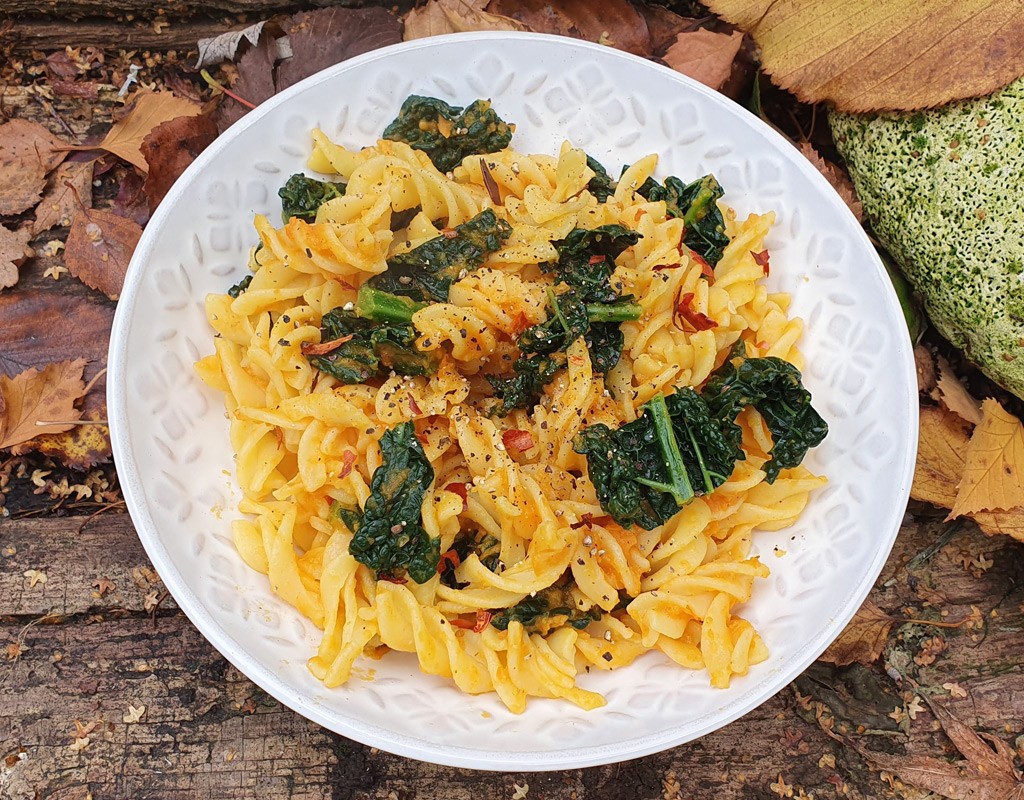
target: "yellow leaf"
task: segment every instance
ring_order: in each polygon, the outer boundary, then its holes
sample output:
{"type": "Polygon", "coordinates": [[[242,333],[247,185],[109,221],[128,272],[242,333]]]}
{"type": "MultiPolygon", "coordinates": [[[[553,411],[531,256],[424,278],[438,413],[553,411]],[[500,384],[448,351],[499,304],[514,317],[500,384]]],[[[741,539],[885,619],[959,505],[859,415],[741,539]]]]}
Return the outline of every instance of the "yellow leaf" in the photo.
{"type": "Polygon", "coordinates": [[[137,167],[143,172],[148,172],[148,165],[140,149],[143,139],[157,126],[172,119],[182,116],[191,116],[199,114],[201,109],[197,104],[179,97],[168,91],[160,92],[145,92],[137,94],[132,108],[124,119],[114,124],[99,147],[113,153],[137,167]]]}
{"type": "Polygon", "coordinates": [[[936,386],[939,400],[949,409],[967,421],[978,426],[982,421],[981,404],[968,391],[952,371],[948,362],[940,356],[938,360],[939,377],[936,386]]]}
{"type": "Polygon", "coordinates": [[[953,507],[957,494],[957,487],[963,472],[969,437],[969,424],[956,415],[943,408],[927,407],[920,410],[919,442],[915,472],[911,492],[911,497],[948,509],[953,507]]]}
{"type": "Polygon", "coordinates": [[[1024,74],[1024,47],[1021,40],[1024,0],[966,0],[938,3],[879,0],[852,3],[847,0],[707,0],[707,6],[730,22],[751,33],[761,48],[763,68],[782,86],[806,102],[832,102],[840,111],[909,110],[933,107],[959,99],[989,94],[1024,74]]]}
{"type": "Polygon", "coordinates": [[[54,433],[69,430],[75,424],[40,425],[36,423],[47,421],[66,421],[77,420],[82,412],[73,406],[85,389],[82,377],[86,359],[76,359],[48,365],[41,371],[29,369],[12,378],[0,376],[0,393],[4,402],[0,404],[0,449],[8,448],[25,442],[43,433],[54,433]]]}
{"type": "Polygon", "coordinates": [[[950,516],[955,517],[985,510],[1005,510],[1024,505],[1024,484],[1020,471],[1024,461],[1024,427],[1016,417],[1006,412],[996,400],[989,398],[982,405],[982,421],[976,428],[968,446],[962,480],[950,516]]]}
{"type": "Polygon", "coordinates": [[[886,643],[893,621],[891,617],[883,612],[870,600],[866,600],[850,622],[840,635],[819,658],[823,661],[841,666],[848,665],[855,662],[868,666],[878,659],[886,643]]]}
{"type": "Polygon", "coordinates": [[[432,36],[470,31],[530,31],[529,26],[503,15],[487,13],[483,9],[487,4],[487,0],[431,0],[425,6],[411,10],[406,18],[403,37],[405,41],[432,36]]]}

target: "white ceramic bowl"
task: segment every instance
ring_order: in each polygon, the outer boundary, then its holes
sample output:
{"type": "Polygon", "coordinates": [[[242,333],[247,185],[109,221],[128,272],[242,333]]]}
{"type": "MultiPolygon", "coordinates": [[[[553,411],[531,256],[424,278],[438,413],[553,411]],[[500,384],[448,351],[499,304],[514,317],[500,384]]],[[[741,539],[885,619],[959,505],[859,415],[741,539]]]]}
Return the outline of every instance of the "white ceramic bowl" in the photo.
{"type": "Polygon", "coordinates": [[[917,439],[917,401],[912,349],[894,292],[865,234],[830,186],[791,145],[737,104],[670,70],[604,46],[551,36],[480,33],[414,41],[372,52],[320,72],[255,109],[209,147],[176,183],[153,217],[135,253],[117,310],[110,350],[109,400],[116,462],[130,513],[149,556],[182,610],[219,651],[264,690],[308,718],[360,742],[421,760],[482,769],[545,770],[603,764],[649,754],[702,736],[745,714],[781,689],[823,651],[859,607],[886,560],[907,504],[917,439]],[[650,151],[661,154],[659,174],[690,179],[712,171],[739,213],[774,210],[778,221],[767,242],[771,255],[770,288],[793,294],[792,313],[805,318],[806,383],[832,431],[806,464],[831,479],[791,530],[754,537],[772,573],[741,612],[762,633],[772,655],[726,690],[710,689],[706,673],[683,670],[655,652],[616,672],[581,676],[581,684],[606,695],[606,707],[586,713],[563,701],[532,700],[524,715],[511,715],[494,696],[464,696],[451,683],[419,673],[414,657],[396,654],[360,666],[347,686],[326,690],[305,668],[320,638],[312,625],[270,592],[267,579],[246,567],[232,547],[229,525],[238,499],[222,398],[199,382],[191,363],[212,350],[212,334],[202,308],[206,293],[223,291],[244,274],[254,213],[281,214],[276,191],[291,173],[303,170],[315,125],[347,145],[371,144],[410,93],[438,96],[458,104],[490,97],[501,117],[518,124],[513,144],[519,150],[554,154],[567,137],[613,171],[650,151]],[[776,543],[787,555],[771,555],[776,543]]]}

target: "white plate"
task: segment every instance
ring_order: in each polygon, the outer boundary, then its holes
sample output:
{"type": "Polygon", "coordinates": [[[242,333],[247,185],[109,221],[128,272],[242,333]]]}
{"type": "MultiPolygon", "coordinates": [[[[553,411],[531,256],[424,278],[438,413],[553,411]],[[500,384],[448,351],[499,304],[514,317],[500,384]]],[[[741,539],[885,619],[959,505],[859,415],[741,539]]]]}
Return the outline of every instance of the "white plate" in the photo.
{"type": "Polygon", "coordinates": [[[181,608],[216,648],[245,674],[281,702],[322,725],[360,742],[421,760],[483,769],[544,770],[603,764],[649,754],[705,735],[756,707],[791,681],[835,638],[864,599],[886,560],[907,504],[917,439],[917,396],[911,346],[895,295],[862,229],[826,182],[791,145],[738,105],[675,72],[607,47],[547,35],[461,34],[411,42],[368,53],[313,76],[258,107],[210,146],[173,187],[147,227],[136,250],[117,310],[110,350],[109,399],[116,461],[127,505],[149,557],[181,608]],[[277,190],[291,173],[303,170],[315,125],[349,146],[371,144],[410,93],[433,95],[458,104],[489,97],[500,115],[518,125],[512,145],[520,150],[554,154],[566,136],[613,171],[646,153],[660,153],[659,174],[691,179],[713,171],[738,213],[774,210],[779,218],[767,242],[772,256],[769,288],[793,293],[792,313],[805,318],[806,383],[832,431],[806,464],[831,479],[791,530],[754,537],[772,576],[758,584],[742,614],[762,633],[772,655],[725,691],[709,687],[707,673],[683,670],[655,652],[618,671],[581,676],[581,685],[605,694],[608,706],[586,713],[563,701],[532,699],[525,714],[514,716],[493,696],[464,696],[449,682],[419,673],[413,657],[392,653],[379,662],[366,661],[346,686],[327,691],[305,668],[315,650],[319,631],[270,592],[267,579],[246,567],[233,549],[229,526],[238,498],[222,398],[199,382],[191,363],[214,348],[202,305],[206,293],[223,291],[243,275],[255,212],[280,218],[277,190]]]}

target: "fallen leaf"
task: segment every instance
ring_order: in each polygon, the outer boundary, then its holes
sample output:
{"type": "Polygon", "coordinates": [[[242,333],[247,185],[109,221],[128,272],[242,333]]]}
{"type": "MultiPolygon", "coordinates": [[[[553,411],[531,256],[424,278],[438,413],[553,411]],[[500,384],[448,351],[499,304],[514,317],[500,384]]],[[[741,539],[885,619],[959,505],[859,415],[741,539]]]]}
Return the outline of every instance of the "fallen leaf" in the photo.
{"type": "Polygon", "coordinates": [[[523,800],[529,795],[529,783],[525,782],[521,785],[513,781],[513,793],[511,796],[511,800],[523,800]]]}
{"type": "Polygon", "coordinates": [[[65,253],[65,262],[70,272],[91,288],[100,290],[112,299],[118,299],[131,256],[142,234],[142,228],[134,222],[113,213],[96,209],[81,210],[75,218],[67,239],[65,253]]]}
{"type": "Polygon", "coordinates": [[[642,56],[648,56],[652,54],[651,39],[645,19],[628,0],[605,0],[597,4],[589,0],[492,0],[487,8],[489,12],[513,18],[527,25],[532,31],[568,36],[593,42],[600,42],[642,56]]]}
{"type": "Polygon", "coordinates": [[[1012,509],[1024,505],[1024,484],[1020,470],[1024,462],[1024,428],[1018,418],[1006,412],[996,400],[989,398],[982,403],[982,421],[975,429],[966,452],[964,469],[950,517],[952,518],[980,511],[1012,509]]]}
{"type": "Polygon", "coordinates": [[[55,95],[66,97],[73,97],[90,100],[98,100],[100,84],[96,82],[64,81],[52,81],[50,87],[55,95]]]}
{"type": "Polygon", "coordinates": [[[58,149],[66,144],[56,137],[46,128],[38,123],[20,119],[13,119],[0,126],[0,215],[18,214],[32,207],[39,199],[45,184],[45,176],[63,160],[65,153],[58,149]]]}
{"type": "Polygon", "coordinates": [[[861,112],[885,109],[909,110],[941,106],[953,100],[989,94],[1024,74],[1024,50],[1020,20],[1024,10],[1021,0],[965,0],[959,3],[910,3],[903,0],[880,0],[870,3],[850,3],[843,0],[821,0],[812,4],[802,0],[708,0],[707,7],[753,36],[760,46],[763,68],[780,85],[807,103],[830,102],[841,111],[861,112]]]}
{"type": "Polygon", "coordinates": [[[140,722],[146,710],[145,706],[140,704],[137,708],[133,704],[129,704],[127,713],[122,716],[122,721],[127,724],[131,724],[140,722]]]}
{"type": "Polygon", "coordinates": [[[254,713],[256,709],[256,704],[252,697],[250,696],[243,702],[239,708],[242,712],[250,715],[254,713]]]}
{"type": "Polygon", "coordinates": [[[132,103],[126,116],[114,124],[102,142],[96,146],[111,152],[145,172],[148,166],[141,150],[141,145],[146,136],[155,128],[163,123],[180,116],[188,116],[200,113],[200,107],[191,101],[180,98],[168,91],[152,92],[143,90],[138,93],[132,103]]]}
{"type": "Polygon", "coordinates": [[[966,698],[968,695],[967,691],[958,683],[954,682],[948,682],[943,684],[942,683],[942,688],[946,689],[953,698],[966,698]]]}
{"type": "Polygon", "coordinates": [[[923,756],[895,755],[867,750],[856,744],[852,745],[864,758],[899,777],[902,781],[922,790],[933,792],[952,800],[1024,800],[1024,784],[1015,766],[1013,749],[1000,739],[985,734],[981,736],[936,703],[928,701],[929,706],[947,735],[965,759],[954,763],[941,759],[923,756]]]}
{"type": "Polygon", "coordinates": [[[46,68],[51,81],[56,80],[63,80],[67,81],[72,80],[78,76],[80,71],[78,66],[71,58],[65,50],[51,53],[46,59],[46,68]]]}
{"type": "Polygon", "coordinates": [[[877,660],[885,646],[894,619],[882,611],[870,600],[866,600],[840,635],[818,659],[839,666],[845,666],[855,662],[869,666],[877,660]]]}
{"type": "Polygon", "coordinates": [[[970,436],[971,426],[960,417],[942,407],[923,407],[920,412],[919,427],[919,439],[915,472],[911,490],[911,497],[947,509],[952,508],[957,496],[957,487],[964,469],[966,452],[970,436]]]}
{"type": "Polygon", "coordinates": [[[159,596],[157,590],[153,589],[146,594],[143,601],[145,611],[150,612],[156,609],[159,603],[159,596]]]}
{"type": "Polygon", "coordinates": [[[47,365],[42,371],[30,369],[12,378],[0,376],[0,389],[5,401],[4,417],[0,421],[0,450],[24,443],[41,434],[68,430],[73,424],[40,426],[35,423],[42,421],[58,421],[77,420],[81,412],[73,406],[85,389],[82,376],[85,365],[84,358],[47,365]]]}
{"type": "Polygon", "coordinates": [[[693,29],[698,20],[681,16],[661,5],[643,3],[638,5],[638,9],[645,19],[651,41],[652,55],[660,56],[677,40],[677,36],[682,32],[693,29]]]}
{"type": "Polygon", "coordinates": [[[32,233],[27,227],[14,231],[0,225],[0,290],[14,286],[19,278],[18,268],[28,259],[34,255],[34,251],[27,245],[32,233]]]}
{"type": "Polygon", "coordinates": [[[31,230],[33,237],[54,227],[63,227],[69,225],[76,211],[82,207],[91,207],[92,199],[93,163],[88,161],[84,162],[69,161],[60,165],[47,182],[45,191],[35,210],[35,218],[31,230]]]}
{"type": "MultiPolygon", "coordinates": [[[[73,469],[87,470],[110,459],[112,453],[109,426],[105,424],[80,424],[69,430],[61,433],[43,434],[22,445],[19,450],[30,449],[43,455],[59,459],[62,463],[73,469]]],[[[87,400],[95,395],[99,396],[101,405],[95,409],[83,412],[79,422],[86,423],[98,423],[106,420],[107,413],[104,392],[100,390],[92,390],[87,396],[87,400]]]]}
{"type": "Polygon", "coordinates": [[[382,8],[374,7],[356,9],[335,7],[297,13],[283,24],[282,28],[288,36],[293,55],[279,64],[275,80],[276,91],[280,91],[321,70],[358,55],[401,41],[401,24],[394,15],[382,8]]]}
{"type": "Polygon", "coordinates": [[[243,42],[248,41],[252,46],[258,43],[266,21],[260,21],[242,29],[223,33],[215,37],[200,39],[197,44],[198,54],[195,68],[199,69],[226,61],[234,61],[236,55],[243,42]]]}
{"type": "Polygon", "coordinates": [[[675,42],[666,52],[663,57],[664,62],[671,68],[700,82],[715,90],[720,90],[731,75],[733,63],[740,50],[743,40],[743,32],[736,31],[730,34],[718,33],[704,29],[699,29],[678,34],[675,42]]]}
{"type": "Polygon", "coordinates": [[[143,189],[145,180],[134,168],[129,167],[125,169],[118,185],[118,191],[110,210],[117,215],[130,219],[143,227],[148,221],[150,216],[148,199],[143,189]]]}
{"type": "Polygon", "coordinates": [[[834,164],[822,158],[811,144],[805,141],[798,145],[799,150],[815,167],[826,179],[854,215],[859,222],[863,222],[863,207],[857,196],[853,183],[847,173],[834,164]]]}
{"type": "Polygon", "coordinates": [[[25,650],[31,649],[19,642],[14,642],[7,644],[6,649],[7,657],[8,661],[16,661],[22,655],[25,650]]]}
{"type": "MultiPolygon", "coordinates": [[[[274,66],[276,58],[275,40],[265,36],[257,45],[242,55],[237,64],[237,77],[231,87],[233,93],[255,106],[270,98],[276,91],[274,83],[274,66]]],[[[232,124],[243,117],[250,109],[230,96],[224,96],[213,115],[221,134],[232,124]]]]}
{"type": "Polygon", "coordinates": [[[77,753],[84,751],[90,745],[90,737],[88,736],[79,738],[75,738],[72,744],[67,748],[70,750],[77,753]]]}
{"type": "Polygon", "coordinates": [[[937,370],[935,360],[930,350],[922,344],[917,344],[914,350],[914,356],[919,393],[930,394],[937,384],[937,370]]]}
{"type": "Polygon", "coordinates": [[[218,133],[216,123],[208,116],[200,114],[193,116],[181,116],[163,123],[152,130],[142,142],[141,149],[149,168],[143,190],[148,198],[149,211],[152,213],[174,183],[203,150],[213,142],[218,133]]]}
{"type": "Polygon", "coordinates": [[[93,582],[92,586],[96,588],[99,597],[103,597],[110,591],[115,590],[115,584],[106,577],[102,577],[93,582]]]}
{"type": "Polygon", "coordinates": [[[30,588],[34,588],[37,584],[41,584],[45,585],[48,579],[46,573],[42,571],[33,569],[28,569],[23,574],[24,578],[28,579],[30,588]]]}
{"type": "Polygon", "coordinates": [[[431,0],[425,5],[411,10],[406,17],[403,36],[405,41],[439,35],[471,31],[530,31],[527,25],[510,17],[488,13],[483,10],[487,5],[488,0],[431,0]]]}
{"type": "Polygon", "coordinates": [[[968,392],[964,385],[955,375],[946,359],[940,356],[937,361],[939,375],[936,385],[935,398],[960,417],[974,425],[979,425],[982,421],[982,414],[981,403],[968,392]]]}

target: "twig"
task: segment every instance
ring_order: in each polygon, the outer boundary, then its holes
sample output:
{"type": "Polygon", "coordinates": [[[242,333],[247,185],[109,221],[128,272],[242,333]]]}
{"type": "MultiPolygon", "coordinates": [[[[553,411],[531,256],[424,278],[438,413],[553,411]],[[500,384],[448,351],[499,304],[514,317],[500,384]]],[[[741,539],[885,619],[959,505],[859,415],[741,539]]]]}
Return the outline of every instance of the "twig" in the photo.
{"type": "Polygon", "coordinates": [[[73,426],[84,425],[101,425],[105,426],[109,424],[107,419],[92,420],[82,419],[77,420],[37,420],[35,424],[39,427],[43,427],[55,425],[69,425],[73,426]]]}
{"type": "Polygon", "coordinates": [[[104,505],[87,517],[79,526],[77,530],[77,534],[81,534],[89,523],[95,518],[115,508],[126,506],[125,501],[121,500],[116,502],[104,505]]]}
{"type": "Polygon", "coordinates": [[[77,136],[73,130],[56,111],[51,103],[46,102],[32,91],[28,94],[51,115],[68,135],[77,139],[77,136]]]}
{"type": "Polygon", "coordinates": [[[211,76],[207,69],[200,70],[200,75],[209,86],[220,91],[224,94],[240,103],[250,109],[256,109],[255,105],[232,92],[211,76]]]}

